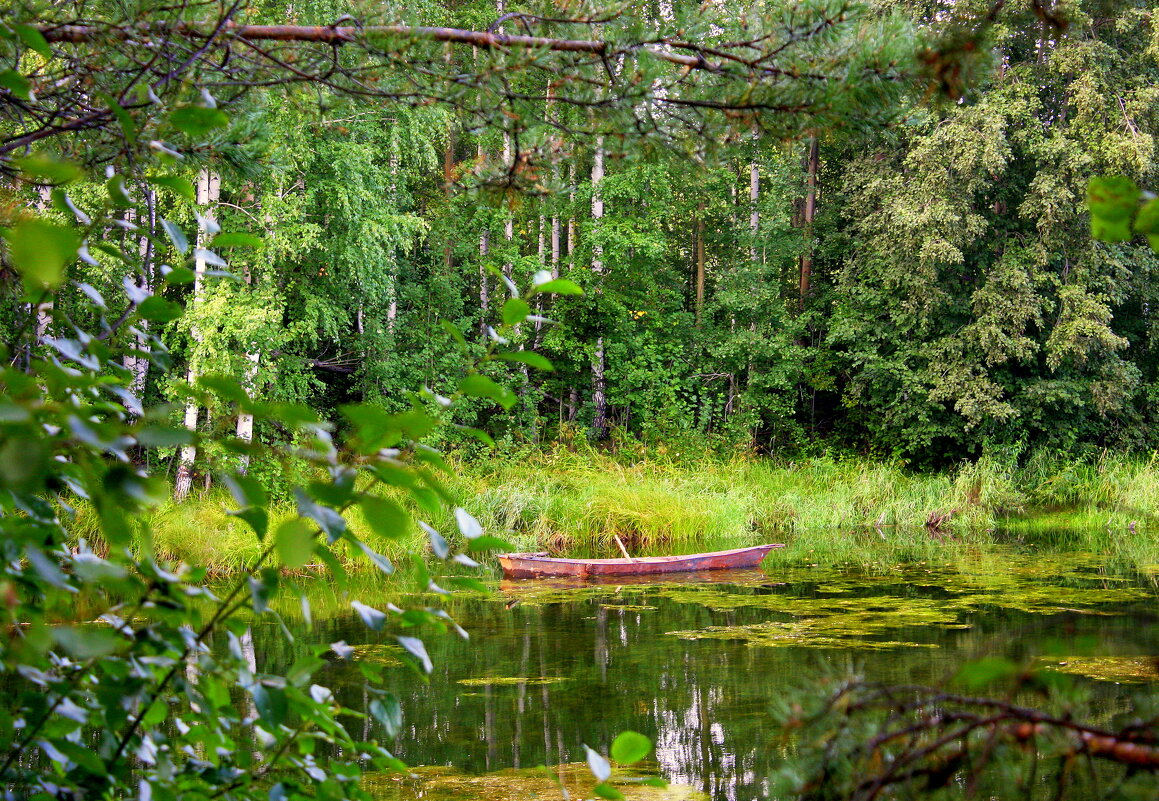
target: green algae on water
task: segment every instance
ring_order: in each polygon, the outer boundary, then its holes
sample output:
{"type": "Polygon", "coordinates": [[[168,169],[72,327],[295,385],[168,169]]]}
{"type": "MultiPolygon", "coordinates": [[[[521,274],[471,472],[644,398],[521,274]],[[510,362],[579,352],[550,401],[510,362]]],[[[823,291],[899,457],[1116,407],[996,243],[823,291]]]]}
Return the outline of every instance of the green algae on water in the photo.
{"type": "MultiPolygon", "coordinates": [[[[595,781],[586,763],[569,763],[549,768],[510,769],[477,775],[462,773],[450,767],[438,766],[413,768],[407,774],[368,773],[363,778],[363,784],[375,798],[384,801],[516,801],[539,799],[554,801],[566,798],[589,798],[595,781]]],[[[705,793],[685,785],[670,785],[664,788],[641,785],[639,780],[650,775],[634,771],[618,770],[610,783],[624,795],[626,801],[710,801],[705,793]]]]}
{"type": "Polygon", "coordinates": [[[1146,656],[1075,656],[1060,658],[1043,658],[1037,661],[1043,668],[1057,672],[1084,677],[1099,681],[1138,684],[1159,682],[1159,656],[1150,655],[1146,656]]]}
{"type": "Polygon", "coordinates": [[[888,573],[842,571],[830,568],[800,568],[778,571],[778,577],[787,580],[784,592],[775,588],[729,587],[672,587],[659,589],[659,595],[677,603],[697,605],[713,612],[731,612],[742,609],[761,610],[779,618],[753,624],[721,626],[667,633],[685,639],[734,640],[762,646],[872,649],[923,646],[927,643],[886,638],[894,631],[916,626],[945,629],[969,629],[973,615],[995,608],[1037,615],[1073,614],[1112,615],[1114,605],[1137,602],[1154,596],[1151,592],[1099,573],[1100,561],[1090,554],[1029,556],[1013,552],[976,554],[971,548],[968,558],[942,564],[924,563],[900,565],[888,573]],[[916,587],[942,595],[914,597],[916,587]]]}

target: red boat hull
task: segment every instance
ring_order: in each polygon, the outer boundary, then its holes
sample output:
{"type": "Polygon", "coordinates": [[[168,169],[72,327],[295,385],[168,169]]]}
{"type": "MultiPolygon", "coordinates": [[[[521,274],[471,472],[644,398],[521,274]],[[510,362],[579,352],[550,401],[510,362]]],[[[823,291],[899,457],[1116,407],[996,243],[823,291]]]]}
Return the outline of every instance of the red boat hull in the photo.
{"type": "Polygon", "coordinates": [[[604,559],[571,559],[550,557],[545,554],[510,554],[498,556],[506,578],[570,577],[575,578],[627,576],[756,567],[772,549],[784,546],[779,543],[706,553],[676,556],[604,559]]]}

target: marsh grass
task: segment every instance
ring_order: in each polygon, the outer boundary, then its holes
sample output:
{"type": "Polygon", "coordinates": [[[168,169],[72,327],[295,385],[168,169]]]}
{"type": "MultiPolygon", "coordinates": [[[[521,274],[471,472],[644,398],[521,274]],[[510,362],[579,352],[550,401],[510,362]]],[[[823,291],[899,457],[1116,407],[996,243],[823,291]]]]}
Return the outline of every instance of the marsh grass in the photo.
{"type": "MultiPolygon", "coordinates": [[[[205,566],[215,573],[231,573],[252,564],[270,542],[261,542],[247,524],[227,512],[237,505],[223,489],[191,495],[184,503],[165,502],[134,521],[138,533],[137,548],[143,548],[147,542],[157,559],[163,562],[205,566]]],[[[397,564],[406,564],[410,553],[423,550],[425,542],[414,526],[396,539],[385,538],[370,529],[357,508],[346,515],[348,526],[362,541],[397,564]]],[[[75,518],[69,528],[75,540],[84,539],[91,543],[102,543],[97,515],[89,504],[77,503],[75,518]]],[[[297,516],[293,504],[285,500],[271,505],[268,537],[274,537],[279,525],[297,516]]],[[[373,566],[361,552],[348,551],[340,540],[334,547],[339,558],[351,569],[373,566]]]]}
{"type": "MultiPolygon", "coordinates": [[[[1159,564],[1159,461],[1107,454],[1085,462],[1062,455],[1034,454],[1021,467],[986,457],[939,473],[914,473],[895,463],[861,458],[823,458],[794,461],[697,454],[627,456],[583,447],[456,462],[445,486],[490,532],[508,539],[517,549],[597,556],[618,556],[617,535],[634,555],[712,549],[775,541],[787,544],[769,557],[769,563],[887,564],[936,558],[948,543],[975,545],[1008,542],[1109,555],[1132,564],[1159,564]]],[[[225,512],[233,503],[224,491],[211,490],[182,504],[164,503],[136,523],[149,529],[156,553],[165,560],[202,564],[226,573],[252,561],[263,547],[246,525],[225,512]]],[[[399,564],[426,547],[423,536],[414,528],[393,540],[372,533],[357,508],[348,514],[349,526],[377,550],[399,564]]],[[[96,516],[81,504],[72,529],[78,538],[99,539],[96,516]]],[[[457,531],[450,510],[433,515],[413,511],[453,541],[457,531]]],[[[295,513],[289,501],[271,508],[271,531],[295,513]]],[[[351,567],[369,564],[352,553],[342,555],[351,567]]]]}
{"type": "Polygon", "coordinates": [[[687,547],[704,549],[776,540],[788,546],[770,556],[773,563],[897,563],[938,557],[949,543],[976,545],[1006,541],[1109,555],[1134,564],[1159,563],[1159,461],[1108,454],[1086,462],[1060,455],[1035,454],[1022,465],[987,457],[937,473],[914,473],[897,464],[861,458],[824,458],[796,461],[684,454],[683,458],[627,458],[582,447],[574,451],[562,449],[505,460],[458,464],[455,486],[467,506],[490,529],[507,534],[520,547],[614,556],[613,533],[639,555],[687,547]]]}

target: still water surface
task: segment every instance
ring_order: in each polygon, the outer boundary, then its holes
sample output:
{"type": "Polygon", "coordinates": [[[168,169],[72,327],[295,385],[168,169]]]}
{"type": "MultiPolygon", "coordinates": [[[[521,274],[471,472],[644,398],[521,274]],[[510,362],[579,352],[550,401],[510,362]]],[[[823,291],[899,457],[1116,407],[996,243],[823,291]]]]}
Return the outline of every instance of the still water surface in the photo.
{"type": "MultiPolygon", "coordinates": [[[[367,631],[341,596],[320,581],[314,593],[315,626],[298,625],[298,644],[287,645],[272,625],[255,632],[260,661],[279,667],[310,643],[345,641],[357,647],[356,658],[393,666],[386,674],[404,709],[405,724],[393,750],[411,765],[433,766],[406,780],[380,780],[383,798],[560,798],[551,782],[526,769],[550,765],[568,780],[581,779],[584,742],[604,752],[617,732],[630,728],[650,736],[657,746],[653,769],[677,786],[661,797],[742,800],[768,797],[767,780],[785,747],[769,713],[790,688],[825,670],[858,670],[871,679],[903,683],[940,682],[971,658],[987,654],[1047,662],[1089,684],[1097,716],[1122,710],[1130,694],[1154,689],[1159,641],[1155,584],[1149,576],[1111,571],[1098,557],[1037,555],[1010,551],[962,551],[943,563],[908,565],[872,572],[801,567],[683,576],[658,582],[591,585],[493,581],[490,596],[457,594],[443,604],[472,635],[468,641],[450,634],[425,637],[435,669],[427,684],[401,665],[390,637],[367,631]]],[[[354,665],[335,662],[319,678],[355,709],[365,705],[354,665]]],[[[368,584],[351,596],[370,604],[406,603],[397,592],[368,584]]]]}

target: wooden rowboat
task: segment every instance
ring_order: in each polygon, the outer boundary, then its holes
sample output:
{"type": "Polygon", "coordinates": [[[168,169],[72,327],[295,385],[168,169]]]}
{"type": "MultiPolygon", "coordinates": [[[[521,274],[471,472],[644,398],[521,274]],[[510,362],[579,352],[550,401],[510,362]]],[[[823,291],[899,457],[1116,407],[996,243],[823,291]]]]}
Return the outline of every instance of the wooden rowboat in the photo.
{"type": "Polygon", "coordinates": [[[509,554],[498,556],[506,578],[572,577],[577,578],[641,575],[756,567],[771,549],[785,547],[779,543],[689,555],[629,558],[591,559],[571,559],[550,557],[545,552],[509,554]]]}

